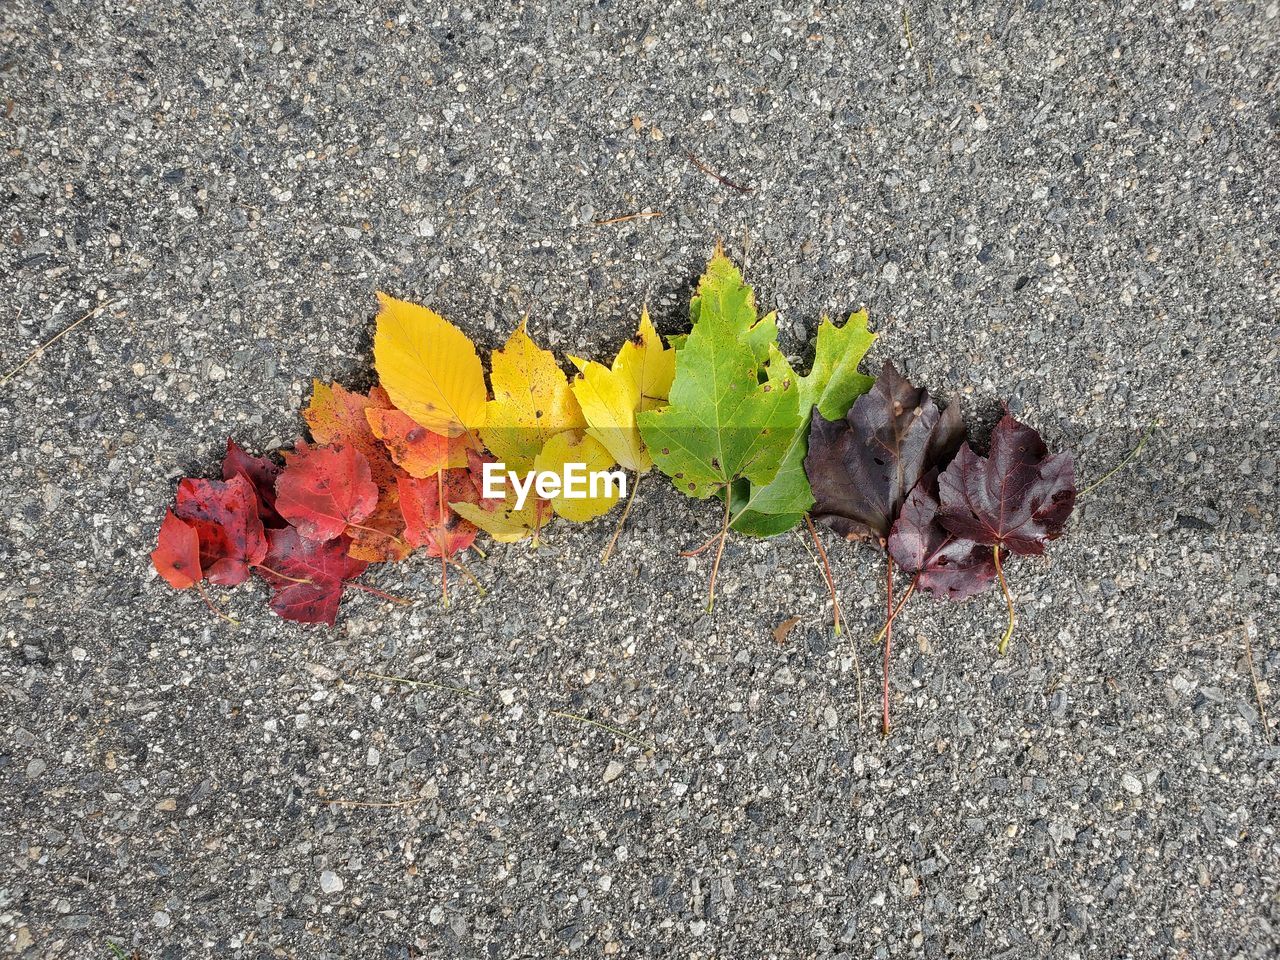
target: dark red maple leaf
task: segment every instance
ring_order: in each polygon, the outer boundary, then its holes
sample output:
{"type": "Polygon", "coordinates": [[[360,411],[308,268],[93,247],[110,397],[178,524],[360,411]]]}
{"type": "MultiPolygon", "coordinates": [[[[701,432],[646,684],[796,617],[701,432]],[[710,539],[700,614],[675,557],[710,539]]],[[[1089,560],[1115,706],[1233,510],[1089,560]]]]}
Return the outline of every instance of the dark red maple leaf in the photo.
{"type": "Polygon", "coordinates": [[[882,732],[889,732],[889,670],[895,609],[893,591],[893,559],[888,552],[888,539],[908,496],[926,472],[946,464],[964,439],[964,426],[956,404],[940,410],[925,388],[916,388],[887,361],[871,390],[856,399],[844,418],[829,422],[814,408],[805,467],[815,501],[811,516],[823,521],[849,540],[866,540],[885,550],[887,618],[883,661],[882,732]]]}
{"type": "Polygon", "coordinates": [[[1008,625],[998,647],[1002,654],[1006,651],[1015,625],[1014,604],[1003,569],[1001,551],[1025,555],[1042,555],[1048,542],[1060,536],[1075,504],[1074,460],[1069,454],[1050,454],[1039,433],[1006,412],[992,433],[989,454],[984,458],[974,453],[967,442],[939,478],[940,509],[939,522],[957,535],[991,546],[993,563],[1008,607],[1008,625]]]}
{"type": "Polygon", "coordinates": [[[323,541],[309,539],[300,535],[296,528],[288,526],[267,531],[269,546],[265,561],[257,569],[273,590],[269,606],[282,618],[303,623],[334,624],[344,587],[350,580],[364,572],[369,563],[349,556],[350,539],[343,535],[323,541]]]}
{"type": "Polygon", "coordinates": [[[221,586],[234,586],[249,578],[249,568],[262,561],[267,549],[263,525],[258,512],[258,498],[249,480],[239,474],[226,481],[183,478],[177,489],[175,514],[195,529],[198,537],[200,566],[208,580],[221,586]]]}
{"type": "Polygon", "coordinates": [[[939,480],[942,525],[958,535],[1021,555],[1043,555],[1047,541],[1059,538],[1075,504],[1074,460],[1069,453],[1051,455],[1038,432],[1006,412],[992,433],[989,455],[981,458],[966,442],[939,480]]]}
{"type": "Polygon", "coordinates": [[[203,577],[200,561],[199,540],[196,529],[169,510],[160,528],[157,545],[150,557],[158,573],[175,589],[185,589],[196,585],[203,577]]]}
{"type": "Polygon", "coordinates": [[[895,562],[913,578],[909,591],[917,588],[926,590],[943,599],[960,600],[981,593],[989,587],[996,577],[991,547],[954,535],[938,522],[938,471],[934,469],[925,474],[909,494],[889,537],[888,549],[895,562]]]}
{"type": "Polygon", "coordinates": [[[351,527],[358,527],[377,507],[380,491],[371,478],[367,460],[355,447],[348,445],[333,447],[314,446],[299,443],[295,452],[286,456],[286,465],[276,482],[276,509],[308,539],[326,541],[341,536],[351,527]]]}
{"type": "Polygon", "coordinates": [[[285,526],[285,522],[275,508],[275,482],[283,467],[266,457],[257,457],[249,455],[232,439],[228,437],[225,457],[222,466],[223,480],[229,480],[238,474],[246,477],[252,485],[257,496],[259,514],[265,528],[285,526]]]}
{"type": "Polygon", "coordinates": [[[815,409],[804,467],[816,502],[810,513],[848,539],[867,539],[883,547],[907,495],[927,470],[945,465],[965,438],[958,407],[953,405],[941,412],[925,388],[917,388],[899,374],[890,362],[886,362],[872,389],[857,399],[843,419],[828,421],[815,409]]]}

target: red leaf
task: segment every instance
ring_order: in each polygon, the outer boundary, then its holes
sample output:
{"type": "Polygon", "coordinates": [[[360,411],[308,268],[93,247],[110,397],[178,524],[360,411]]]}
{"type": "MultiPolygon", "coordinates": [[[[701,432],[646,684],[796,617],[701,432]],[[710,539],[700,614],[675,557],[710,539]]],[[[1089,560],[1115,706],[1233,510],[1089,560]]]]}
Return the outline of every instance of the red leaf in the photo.
{"type": "Polygon", "coordinates": [[[276,508],[287,521],[297,527],[302,536],[314,540],[326,541],[341,536],[351,524],[358,524],[373,512],[378,502],[379,490],[372,480],[367,459],[353,446],[319,447],[299,443],[297,450],[290,456],[276,483],[276,508]]]}
{"type": "Polygon", "coordinates": [[[957,535],[1023,555],[1042,555],[1047,541],[1059,538],[1073,509],[1076,496],[1073,458],[1068,454],[1050,455],[1038,432],[1006,413],[993,431],[988,458],[977,456],[966,442],[939,480],[942,525],[957,535]]]}
{"type": "Polygon", "coordinates": [[[370,477],[379,489],[377,504],[361,527],[347,531],[352,538],[351,552],[354,557],[372,562],[404,560],[411,548],[400,538],[404,527],[395,483],[404,473],[393,461],[387,449],[371,429],[371,417],[391,406],[385,391],[378,387],[373,388],[368,396],[347,390],[338,384],[325,384],[315,380],[311,402],[302,413],[315,441],[321,444],[351,446],[363,456],[368,464],[370,477]]]}
{"type": "Polygon", "coordinates": [[[343,536],[324,541],[311,540],[301,536],[294,527],[285,527],[268,531],[269,548],[263,565],[257,569],[272,588],[271,608],[284,619],[307,623],[334,624],[345,582],[363,573],[369,564],[348,556],[349,541],[343,536]]]}
{"type": "Polygon", "coordinates": [[[890,554],[902,569],[915,577],[915,586],[929,591],[939,598],[959,600],[981,593],[994,581],[996,574],[991,548],[954,535],[938,522],[938,473],[936,469],[926,474],[910,493],[891,532],[888,543],[890,554]]]}
{"type": "Polygon", "coordinates": [[[275,508],[275,482],[282,468],[267,457],[256,457],[249,455],[229,437],[222,467],[223,480],[228,480],[239,474],[245,476],[253,486],[258,499],[258,511],[265,527],[281,527],[286,523],[275,508]]]}
{"type": "Polygon", "coordinates": [[[883,547],[907,495],[927,470],[947,463],[965,436],[957,405],[941,411],[925,389],[917,389],[887,362],[871,391],[857,398],[844,419],[829,421],[814,411],[805,468],[816,501],[811,516],[823,520],[847,539],[867,539],[883,547]]]}
{"type": "Polygon", "coordinates": [[[260,562],[266,553],[267,545],[262,522],[258,513],[258,499],[250,481],[240,474],[226,481],[185,478],[180,482],[177,492],[175,514],[193,527],[198,535],[200,566],[209,581],[224,586],[235,586],[249,577],[249,567],[260,562]]]}
{"type": "Polygon", "coordinates": [[[167,511],[160,529],[157,546],[151,555],[153,564],[160,575],[175,589],[185,589],[195,585],[203,578],[200,561],[199,540],[196,529],[178,517],[171,511],[167,511]]]}
{"type": "Polygon", "coordinates": [[[478,532],[476,527],[449,508],[449,504],[459,502],[480,503],[481,499],[472,474],[467,468],[443,470],[428,479],[404,478],[399,479],[400,501],[406,523],[405,538],[415,546],[425,546],[429,556],[450,558],[473,543],[478,532]]]}

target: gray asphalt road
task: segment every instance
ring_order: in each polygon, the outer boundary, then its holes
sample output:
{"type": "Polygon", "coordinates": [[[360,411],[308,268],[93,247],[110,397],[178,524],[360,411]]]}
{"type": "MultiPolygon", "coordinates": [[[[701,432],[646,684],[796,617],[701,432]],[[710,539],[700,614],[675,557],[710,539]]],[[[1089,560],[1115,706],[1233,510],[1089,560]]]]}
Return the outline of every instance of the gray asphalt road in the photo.
{"type": "Polygon", "coordinates": [[[1280,948],[1277,829],[1277,303],[1277,3],[931,4],[802,7],[637,2],[493,8],[408,2],[337,14],[325,3],[15,1],[0,14],[0,350],[5,369],[99,302],[113,302],[0,387],[0,737],[0,936],[21,957],[220,957],[1273,957],[1280,948]],[[701,609],[708,563],[676,556],[715,528],[716,509],[649,482],[611,566],[595,562],[613,521],[556,530],[550,548],[497,547],[475,565],[489,596],[462,586],[447,613],[435,603],[436,567],[425,559],[376,573],[373,584],[420,600],[409,609],[351,596],[335,630],[302,629],[273,618],[258,587],[226,595],[235,629],[155,578],[146,559],[176,476],[210,474],[229,433],[256,452],[293,440],[312,376],[368,387],[375,288],[434,305],[491,348],[529,311],[531,332],[560,351],[611,356],[648,300],[663,330],[680,330],[691,283],[720,237],[781,316],[785,349],[804,359],[819,316],[867,305],[886,357],[988,426],[1002,400],[1077,457],[1085,482],[1114,466],[1154,418],[1165,424],[1134,465],[1089,497],[1049,557],[1012,570],[1022,619],[1009,657],[996,656],[1000,598],[907,608],[893,665],[896,732],[885,741],[874,731],[880,574],[872,555],[832,545],[851,633],[833,638],[825,590],[800,536],[729,545],[715,614],[701,609]],[[470,691],[391,683],[366,674],[406,676],[470,691]],[[793,615],[801,621],[782,645],[772,629],[793,615]],[[624,729],[646,747],[561,713],[624,729]],[[662,217],[594,225],[641,210],[662,217]],[[1244,649],[1250,622],[1257,692],[1244,649]],[[1257,700],[1272,703],[1269,738],[1257,700]]]}

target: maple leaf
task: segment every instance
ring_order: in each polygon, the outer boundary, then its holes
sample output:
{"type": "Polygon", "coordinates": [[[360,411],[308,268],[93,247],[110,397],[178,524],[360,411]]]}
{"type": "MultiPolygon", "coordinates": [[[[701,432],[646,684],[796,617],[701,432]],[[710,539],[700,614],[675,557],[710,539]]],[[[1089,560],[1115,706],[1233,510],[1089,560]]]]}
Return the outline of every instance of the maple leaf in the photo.
{"type": "Polygon", "coordinates": [[[992,432],[989,455],[981,458],[966,442],[939,480],[942,524],[956,534],[1021,555],[1043,555],[1047,542],[1060,536],[1075,504],[1074,460],[1068,453],[1051,455],[1038,432],[1006,413],[992,432]]]}
{"type": "MultiPolygon", "coordinates": [[[[614,465],[614,458],[603,444],[590,435],[576,431],[558,434],[549,439],[535,460],[534,471],[558,474],[564,481],[567,464],[583,464],[587,473],[606,471],[614,465]]],[[[547,501],[557,515],[572,522],[586,522],[608,512],[619,500],[619,491],[613,483],[606,490],[603,483],[597,483],[597,495],[581,497],[568,497],[562,492],[547,501]]]]}
{"type": "Polygon", "coordinates": [[[652,459],[682,493],[697,498],[726,493],[724,530],[706,545],[719,541],[709,589],[709,606],[714,603],[714,584],[730,521],[728,487],[741,478],[762,486],[774,479],[801,419],[796,378],[776,345],[776,325],[770,317],[757,321],[753,292],[719,249],[699,283],[692,329],[676,356],[676,370],[666,407],[639,413],[636,418],[652,459]]]}
{"type": "Polygon", "coordinates": [[[925,389],[914,387],[887,361],[871,390],[856,399],[843,418],[828,420],[820,409],[814,411],[804,466],[816,502],[811,513],[849,540],[867,540],[885,551],[887,620],[884,636],[882,699],[882,732],[889,732],[889,669],[894,615],[893,560],[888,551],[888,538],[909,494],[929,470],[946,465],[965,436],[957,405],[941,411],[925,389]]]}
{"type": "MultiPolygon", "coordinates": [[[[697,289],[689,302],[691,325],[697,327],[705,305],[717,316],[740,329],[743,341],[749,346],[758,363],[765,363],[769,358],[769,346],[777,342],[778,334],[775,311],[771,311],[762,318],[757,319],[757,310],[753,288],[743,282],[742,274],[724,252],[722,244],[718,242],[697,289]]],[[[688,334],[668,339],[672,347],[678,351],[684,347],[688,334]]]]}
{"type": "Polygon", "coordinates": [[[1050,454],[1039,433],[1007,412],[993,430],[988,457],[980,457],[966,443],[939,479],[940,523],[952,533],[991,546],[995,568],[1008,608],[1008,625],[998,648],[1005,654],[1015,625],[1014,603],[1002,568],[1001,551],[1022,555],[1043,555],[1047,542],[1060,536],[1074,507],[1076,496],[1073,458],[1068,454],[1050,454]]]}
{"type": "Polygon", "coordinates": [[[175,515],[172,510],[167,510],[159,532],[157,545],[150,556],[157,572],[174,588],[180,590],[195,586],[203,577],[200,560],[199,540],[196,528],[175,515]]]}
{"type": "Polygon", "coordinates": [[[382,411],[391,407],[384,390],[375,387],[368,396],[345,389],[340,384],[328,384],[313,379],[313,392],[309,405],[301,412],[315,443],[322,445],[353,447],[364,456],[369,466],[372,480],[380,486],[395,482],[397,471],[386,448],[373,432],[368,417],[369,411],[382,411]]]}
{"type": "Polygon", "coordinates": [[[444,606],[448,606],[448,565],[453,563],[466,572],[465,568],[455,556],[472,545],[479,530],[474,524],[457,513],[454,504],[478,504],[481,498],[471,471],[465,467],[437,471],[431,478],[401,478],[399,482],[400,501],[406,522],[405,538],[414,546],[425,547],[428,555],[441,559],[441,587],[444,606]]]}
{"type": "Polygon", "coordinates": [[[387,413],[400,413],[390,408],[389,398],[383,389],[375,387],[367,396],[348,390],[336,384],[328,385],[316,380],[313,384],[312,400],[302,413],[314,440],[321,444],[333,446],[344,445],[357,449],[367,462],[371,478],[378,488],[379,497],[377,505],[360,526],[346,531],[352,539],[351,552],[354,557],[372,562],[395,561],[405,558],[411,550],[401,536],[404,527],[396,484],[403,472],[394,463],[386,447],[372,429],[372,418],[387,413]]]}
{"type": "Polygon", "coordinates": [[[939,523],[938,471],[935,467],[923,476],[908,496],[888,538],[888,550],[898,566],[914,577],[898,607],[915,588],[925,589],[941,599],[961,600],[982,592],[995,580],[996,574],[991,547],[957,536],[939,523]]]}
{"type": "Polygon", "coordinates": [[[493,456],[510,470],[528,471],[548,439],[558,433],[587,426],[581,409],[568,383],[567,377],[550,352],[537,346],[527,333],[526,322],[522,322],[502,348],[492,354],[490,376],[494,397],[487,405],[486,422],[480,430],[480,437],[493,456]]]}
{"type": "Polygon", "coordinates": [[[276,482],[277,510],[308,539],[326,541],[342,536],[351,526],[357,526],[374,512],[379,502],[379,489],[372,480],[367,460],[355,447],[348,445],[336,447],[312,446],[300,443],[296,451],[287,457],[286,465],[276,482]]]}
{"type": "Polygon", "coordinates": [[[406,520],[406,539],[416,547],[425,547],[429,556],[448,558],[470,546],[475,540],[477,529],[474,524],[458,516],[450,507],[457,503],[478,504],[482,498],[469,469],[457,468],[441,471],[429,479],[403,478],[399,481],[400,497],[406,520]]]}
{"type": "MultiPolygon", "coordinates": [[[[602,554],[602,563],[608,562],[633,503],[640,477],[652,467],[653,461],[643,441],[636,420],[637,413],[657,409],[666,403],[675,370],[675,349],[664,347],[661,337],[652,323],[646,307],[642,312],[636,335],[621,347],[610,367],[576,357],[569,357],[580,372],[571,386],[588,426],[587,435],[601,445],[619,465],[636,473],[623,513],[608,544],[602,554]]],[[[556,509],[561,516],[570,516],[562,509],[556,509]]]]}
{"type": "Polygon", "coordinates": [[[805,469],[811,411],[816,407],[820,414],[832,420],[843,416],[855,399],[869,391],[875,382],[873,378],[858,371],[859,364],[876,339],[868,330],[866,311],[851,315],[841,328],[824,317],[818,328],[814,360],[809,373],[797,379],[800,422],[792,435],[778,471],[772,481],[762,485],[741,481],[734,485],[731,528],[751,535],[765,537],[776,535],[794,527],[815,502],[805,469]]]}
{"type": "Polygon", "coordinates": [[[365,571],[369,563],[349,556],[349,539],[343,535],[323,541],[305,538],[294,526],[268,530],[268,550],[263,564],[256,568],[272,589],[270,607],[282,618],[297,622],[334,624],[344,586],[351,580],[365,571]]]}
{"type": "Polygon", "coordinates": [[[258,498],[258,512],[265,527],[278,527],[286,524],[275,508],[275,481],[282,468],[267,457],[255,457],[248,454],[229,437],[222,467],[223,480],[229,480],[237,474],[243,475],[251,483],[258,498]]]}
{"type": "Polygon", "coordinates": [[[868,539],[883,547],[908,494],[927,470],[947,464],[964,437],[963,424],[955,404],[941,412],[926,390],[915,388],[887,360],[872,389],[856,399],[844,418],[828,420],[820,410],[814,413],[804,465],[815,500],[813,518],[822,520],[847,539],[868,539]]]}
{"type": "Polygon", "coordinates": [[[580,370],[571,387],[587,425],[587,434],[597,440],[621,467],[640,473],[647,471],[653,464],[636,425],[636,414],[641,411],[656,409],[666,403],[675,370],[675,351],[662,345],[662,339],[652,324],[646,307],[642,312],[636,336],[621,347],[610,367],[574,356],[568,358],[580,370]]]}
{"type": "Polygon", "coordinates": [[[484,426],[487,414],[487,395],[482,367],[473,343],[465,334],[438,314],[424,307],[378,293],[380,309],[374,343],[375,366],[382,384],[394,405],[427,429],[448,436],[455,436],[484,426]]]}
{"type": "Polygon", "coordinates": [[[439,470],[467,466],[466,454],[471,440],[469,433],[450,438],[430,431],[399,410],[368,407],[365,411],[366,418],[373,435],[382,442],[393,461],[411,477],[423,479],[434,476],[439,470]]]}
{"type": "Polygon", "coordinates": [[[249,578],[249,568],[262,561],[267,549],[267,543],[258,509],[258,498],[250,481],[238,474],[227,481],[182,478],[177,489],[175,515],[196,530],[198,539],[200,568],[209,581],[222,586],[234,586],[249,578]]]}

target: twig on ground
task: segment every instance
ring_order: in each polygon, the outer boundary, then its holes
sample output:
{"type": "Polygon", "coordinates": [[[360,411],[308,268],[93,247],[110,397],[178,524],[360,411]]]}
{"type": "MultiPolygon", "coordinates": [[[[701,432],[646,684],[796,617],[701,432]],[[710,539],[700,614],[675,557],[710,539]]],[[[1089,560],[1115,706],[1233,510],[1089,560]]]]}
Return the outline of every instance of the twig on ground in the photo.
{"type": "Polygon", "coordinates": [[[595,727],[620,737],[645,750],[656,751],[656,744],[641,740],[616,727],[575,714],[550,709],[549,714],[555,717],[576,721],[595,727]]]}
{"type": "Polygon", "coordinates": [[[480,697],[479,693],[470,689],[424,680],[388,675],[365,671],[358,671],[359,675],[388,682],[414,686],[419,686],[457,694],[469,697],[480,697]]]}
{"type": "Polygon", "coordinates": [[[750,193],[754,192],[754,187],[741,185],[730,180],[709,167],[705,164],[696,156],[690,152],[685,155],[697,169],[726,186],[734,190],[744,193],[750,193]]]}
{"type": "Polygon", "coordinates": [[[28,365],[38,358],[46,350],[88,320],[113,305],[116,301],[108,301],[95,307],[35,349],[0,378],[0,387],[4,385],[28,365]]]}
{"type": "Polygon", "coordinates": [[[1243,627],[1244,643],[1254,694],[1263,728],[1266,741],[1270,743],[1272,739],[1271,731],[1263,697],[1261,693],[1259,681],[1255,666],[1252,648],[1252,639],[1257,631],[1256,623],[1250,619],[1243,627]]]}
{"type": "Polygon", "coordinates": [[[356,808],[379,809],[401,809],[414,806],[425,801],[427,797],[421,796],[399,801],[361,801],[338,798],[330,799],[322,796],[321,801],[329,805],[356,808]]]}
{"type": "Polygon", "coordinates": [[[644,211],[615,217],[611,218],[593,221],[594,226],[607,226],[632,221],[638,219],[656,218],[664,216],[662,211],[644,211]]]}
{"type": "Polygon", "coordinates": [[[1131,452],[1127,455],[1114,467],[1098,479],[1086,486],[1077,496],[1077,503],[1084,499],[1095,489],[1121,470],[1136,458],[1159,425],[1158,421],[1153,420],[1139,442],[1131,452]]]}

